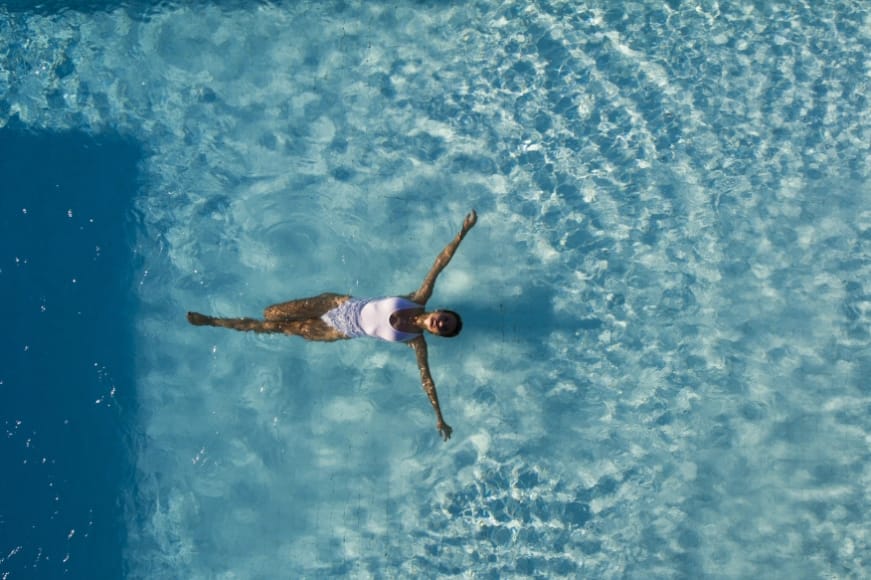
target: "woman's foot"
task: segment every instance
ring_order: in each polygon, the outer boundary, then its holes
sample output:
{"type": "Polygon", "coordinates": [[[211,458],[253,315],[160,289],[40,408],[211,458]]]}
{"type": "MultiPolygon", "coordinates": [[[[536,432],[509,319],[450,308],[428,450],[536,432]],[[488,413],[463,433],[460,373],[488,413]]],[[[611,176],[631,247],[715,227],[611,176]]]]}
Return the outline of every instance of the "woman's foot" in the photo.
{"type": "Polygon", "coordinates": [[[187,312],[187,319],[190,324],[197,326],[210,325],[212,321],[212,317],[208,316],[195,312],[187,312]]]}

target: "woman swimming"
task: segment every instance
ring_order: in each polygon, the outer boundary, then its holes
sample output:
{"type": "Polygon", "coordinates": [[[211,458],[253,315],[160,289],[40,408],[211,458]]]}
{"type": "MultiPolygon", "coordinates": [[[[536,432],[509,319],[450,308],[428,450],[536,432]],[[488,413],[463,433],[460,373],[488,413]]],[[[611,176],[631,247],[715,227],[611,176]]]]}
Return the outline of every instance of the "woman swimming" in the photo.
{"type": "Polygon", "coordinates": [[[439,255],[418,290],[406,296],[369,299],[360,299],[345,295],[325,293],[315,297],[290,301],[266,307],[263,320],[244,318],[218,318],[188,311],[187,320],[195,326],[214,326],[263,333],[279,333],[298,336],[310,341],[333,341],[365,336],[393,342],[404,342],[414,349],[423,387],[435,412],[438,430],[446,442],[451,437],[452,429],[443,419],[434,382],[430,373],[427,348],[424,331],[443,337],[457,336],[463,326],[458,313],[448,310],[425,311],[425,306],[432,294],[437,277],[448,264],[467,233],[477,222],[477,214],[473,209],[466,217],[460,231],[439,255]]]}

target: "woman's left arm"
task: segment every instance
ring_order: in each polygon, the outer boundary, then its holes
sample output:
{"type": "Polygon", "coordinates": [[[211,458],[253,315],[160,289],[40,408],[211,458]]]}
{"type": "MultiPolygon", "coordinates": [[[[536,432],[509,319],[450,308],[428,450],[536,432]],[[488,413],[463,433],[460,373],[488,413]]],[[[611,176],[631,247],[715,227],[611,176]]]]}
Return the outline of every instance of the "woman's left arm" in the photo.
{"type": "Polygon", "coordinates": [[[419,369],[423,388],[427,395],[436,415],[437,421],[437,428],[445,441],[451,437],[452,429],[444,420],[441,411],[435,385],[430,372],[428,360],[428,351],[426,342],[423,336],[419,336],[408,343],[414,350],[416,355],[417,365],[419,369]]]}

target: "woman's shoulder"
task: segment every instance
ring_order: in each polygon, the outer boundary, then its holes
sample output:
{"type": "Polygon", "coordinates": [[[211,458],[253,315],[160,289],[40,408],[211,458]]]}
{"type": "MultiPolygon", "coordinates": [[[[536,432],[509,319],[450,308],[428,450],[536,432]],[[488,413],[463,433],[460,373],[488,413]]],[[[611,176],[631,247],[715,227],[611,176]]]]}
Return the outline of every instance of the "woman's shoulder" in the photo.
{"type": "Polygon", "coordinates": [[[425,306],[414,301],[408,296],[395,296],[388,299],[394,302],[392,303],[397,306],[397,309],[409,309],[416,308],[421,309],[425,306]]]}

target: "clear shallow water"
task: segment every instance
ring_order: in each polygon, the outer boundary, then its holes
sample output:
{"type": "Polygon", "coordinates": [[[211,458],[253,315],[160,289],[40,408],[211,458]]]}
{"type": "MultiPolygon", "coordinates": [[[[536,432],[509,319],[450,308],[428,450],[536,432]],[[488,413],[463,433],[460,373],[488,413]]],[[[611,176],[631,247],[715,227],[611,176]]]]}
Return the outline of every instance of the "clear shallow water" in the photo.
{"type": "Polygon", "coordinates": [[[300,4],[241,7],[218,4],[44,14],[0,11],[0,124],[40,130],[119,133],[142,144],[141,185],[133,202],[135,333],[135,486],[128,486],[125,566],[130,577],[416,576],[767,577],[864,576],[869,570],[869,266],[870,233],[868,72],[871,21],[863,3],[773,4],[591,3],[300,4]],[[329,345],[187,327],[182,314],[190,308],[228,316],[257,315],[266,304],[328,290],[366,295],[412,291],[471,206],[481,218],[437,287],[433,302],[465,313],[464,338],[430,346],[435,378],[454,440],[441,443],[407,348],[360,341],[329,345]]]}

